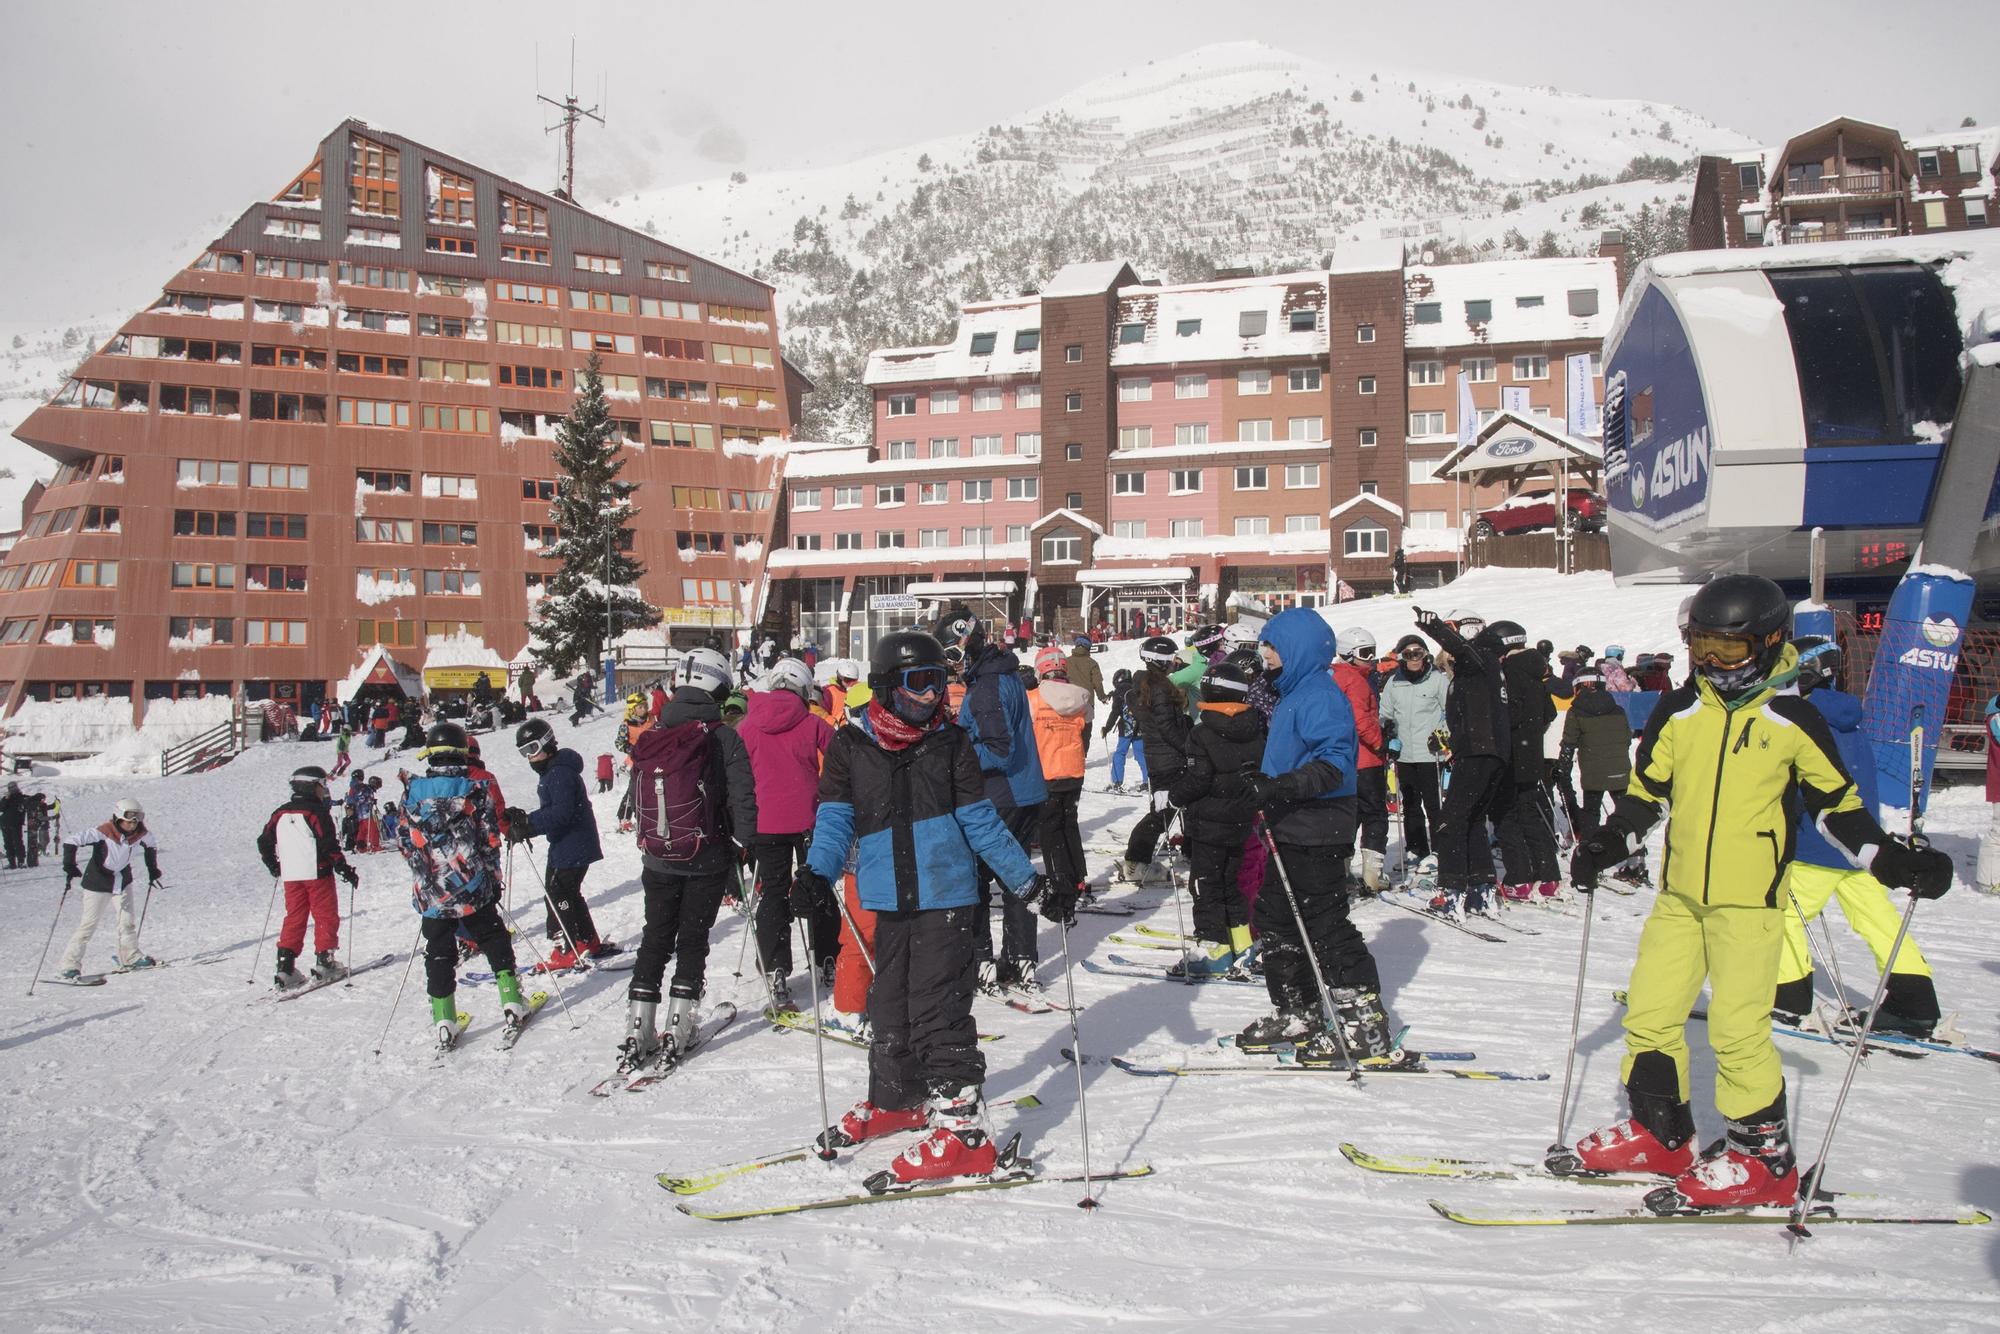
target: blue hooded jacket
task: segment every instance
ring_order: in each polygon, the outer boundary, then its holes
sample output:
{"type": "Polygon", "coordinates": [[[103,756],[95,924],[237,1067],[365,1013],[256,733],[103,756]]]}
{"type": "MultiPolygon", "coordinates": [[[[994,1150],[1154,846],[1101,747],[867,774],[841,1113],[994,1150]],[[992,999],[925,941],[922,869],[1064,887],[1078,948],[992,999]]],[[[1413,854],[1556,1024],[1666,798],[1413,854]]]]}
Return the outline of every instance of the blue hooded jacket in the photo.
{"type": "Polygon", "coordinates": [[[1280,613],[1265,626],[1260,640],[1275,648],[1283,662],[1276,683],[1280,698],[1272,714],[1262,765],[1263,773],[1277,778],[1320,760],[1338,770],[1338,781],[1332,786],[1313,793],[1285,794],[1296,801],[1348,798],[1356,794],[1357,734],[1351,706],[1332,678],[1330,668],[1336,654],[1336,636],[1330,624],[1314,609],[1294,608],[1280,613]]]}
{"type": "MultiPolygon", "coordinates": [[[[1831,729],[1840,756],[1870,817],[1877,813],[1878,778],[1872,746],[1861,730],[1863,702],[1851,694],[1823,687],[1806,696],[1807,701],[1817,709],[1831,729]]],[[[1830,842],[1804,811],[1802,802],[1796,796],[1789,800],[1797,832],[1794,861],[1846,871],[1854,869],[1852,861],[1830,842]]]]}
{"type": "Polygon", "coordinates": [[[564,747],[538,775],[538,809],[530,813],[530,831],[548,840],[547,865],[549,871],[588,866],[602,859],[602,850],[594,812],[583,777],[583,762],[577,751],[564,747]]]}
{"type": "Polygon", "coordinates": [[[986,775],[986,794],[1001,813],[1041,804],[1047,794],[1027,695],[1018,675],[1019,660],[1013,653],[988,647],[967,674],[967,687],[957,720],[974,741],[980,767],[986,775]]]}

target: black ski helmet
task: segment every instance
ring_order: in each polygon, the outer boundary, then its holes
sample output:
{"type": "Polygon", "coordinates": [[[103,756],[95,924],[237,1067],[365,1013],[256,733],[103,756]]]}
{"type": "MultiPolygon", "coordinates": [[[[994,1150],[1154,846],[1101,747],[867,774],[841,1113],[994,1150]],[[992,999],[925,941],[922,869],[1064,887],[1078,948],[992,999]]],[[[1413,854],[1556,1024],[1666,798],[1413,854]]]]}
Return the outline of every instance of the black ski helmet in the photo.
{"type": "Polygon", "coordinates": [[[871,651],[868,684],[873,697],[898,717],[915,726],[926,725],[945,701],[944,679],[949,675],[944,647],[935,636],[921,631],[900,631],[877,640],[871,651]],[[929,713],[913,717],[905,710],[906,694],[899,690],[905,671],[933,668],[940,674],[937,698],[929,713]]]}
{"type": "Polygon", "coordinates": [[[1229,665],[1244,673],[1247,679],[1253,681],[1266,674],[1260,651],[1253,647],[1242,647],[1231,652],[1225,660],[1225,665],[1229,665]]]}
{"type": "Polygon", "coordinates": [[[290,784],[294,794],[325,800],[329,796],[327,789],[329,777],[325,769],[315,764],[297,768],[291,775],[290,784]]]}
{"type": "Polygon", "coordinates": [[[1130,669],[1120,668],[1113,673],[1112,682],[1114,688],[1121,688],[1129,684],[1132,676],[1130,669]]]}
{"type": "Polygon", "coordinates": [[[468,738],[465,728],[454,721],[438,721],[425,733],[425,747],[421,757],[434,763],[463,763],[470,758],[468,738]]]}
{"type": "Polygon", "coordinates": [[[536,718],[523,723],[516,731],[514,742],[516,750],[531,763],[552,758],[557,750],[557,738],[552,725],[544,719],[536,718]]]}
{"type": "Polygon", "coordinates": [[[1248,693],[1258,674],[1250,671],[1239,660],[1239,654],[1233,654],[1209,669],[1201,683],[1201,699],[1207,703],[1247,703],[1248,693]]]}
{"type": "Polygon", "coordinates": [[[932,636],[941,645],[953,645],[961,647],[968,659],[974,658],[985,641],[985,628],[982,622],[964,607],[958,606],[947,611],[937,622],[932,636]]]}
{"type": "Polygon", "coordinates": [[[1536,650],[1545,658],[1553,661],[1556,655],[1553,643],[1547,639],[1537,641],[1536,650]]]}
{"type": "Polygon", "coordinates": [[[1706,662],[1700,650],[1690,652],[1696,671],[1720,691],[1741,691],[1763,680],[1774,667],[1787,642],[1792,610],[1789,599],[1776,583],[1760,575],[1730,574],[1714,578],[1700,588],[1689,603],[1687,634],[1691,649],[1703,634],[1745,639],[1751,651],[1748,660],[1737,666],[1719,666],[1706,662]]]}
{"type": "Polygon", "coordinates": [[[1822,688],[1838,688],[1841,676],[1842,656],[1839,645],[1833,640],[1824,636],[1810,635],[1795,638],[1791,642],[1798,655],[1798,689],[1803,696],[1822,688]]]}
{"type": "Polygon", "coordinates": [[[1167,668],[1172,667],[1180,663],[1179,647],[1169,638],[1162,636],[1154,636],[1142,641],[1139,651],[1142,662],[1167,668]]]}
{"type": "Polygon", "coordinates": [[[1502,619],[1491,622],[1483,629],[1482,634],[1491,636],[1493,641],[1499,645],[1500,651],[1504,653],[1525,647],[1527,642],[1525,629],[1516,622],[1502,619]]]}
{"type": "Polygon", "coordinates": [[[1200,627],[1189,634],[1187,644],[1206,656],[1222,645],[1225,628],[1219,624],[1211,624],[1200,627]]]}

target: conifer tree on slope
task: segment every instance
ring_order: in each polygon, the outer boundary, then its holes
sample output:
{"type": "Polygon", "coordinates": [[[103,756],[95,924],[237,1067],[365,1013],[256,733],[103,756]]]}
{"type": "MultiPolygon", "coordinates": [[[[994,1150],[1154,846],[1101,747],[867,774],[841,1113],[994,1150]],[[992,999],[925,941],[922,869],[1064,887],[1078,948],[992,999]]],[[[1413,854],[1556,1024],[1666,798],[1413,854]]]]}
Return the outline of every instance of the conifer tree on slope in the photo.
{"type": "Polygon", "coordinates": [[[613,430],[597,357],[592,355],[581,372],[576,403],[556,428],[555,462],[561,474],[549,516],[562,535],[543,557],[559,564],[538,604],[532,635],[537,655],[560,675],[579,667],[594,670],[604,650],[607,625],[606,596],[610,599],[609,629],[613,639],[630,630],[658,625],[662,613],[640,595],[637,586],[645,567],[617,540],[637,516],[630,498],[637,484],[618,480],[625,462],[613,430]]]}

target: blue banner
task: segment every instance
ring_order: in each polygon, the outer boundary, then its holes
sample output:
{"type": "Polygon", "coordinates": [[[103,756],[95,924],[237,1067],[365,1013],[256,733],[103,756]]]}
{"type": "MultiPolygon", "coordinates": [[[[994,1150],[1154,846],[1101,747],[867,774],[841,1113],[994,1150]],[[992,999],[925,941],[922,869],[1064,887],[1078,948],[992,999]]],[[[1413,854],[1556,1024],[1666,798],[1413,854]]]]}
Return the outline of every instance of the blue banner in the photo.
{"type": "Polygon", "coordinates": [[[1958,666],[1965,625],[1971,611],[1976,586],[1961,575],[1912,571],[1901,580],[1890,601],[1864,699],[1863,731],[1875,749],[1883,804],[1905,808],[1909,799],[1909,734],[1913,724],[1923,726],[1922,787],[1927,792],[1942,725],[1946,722],[1951,688],[1958,666]]]}

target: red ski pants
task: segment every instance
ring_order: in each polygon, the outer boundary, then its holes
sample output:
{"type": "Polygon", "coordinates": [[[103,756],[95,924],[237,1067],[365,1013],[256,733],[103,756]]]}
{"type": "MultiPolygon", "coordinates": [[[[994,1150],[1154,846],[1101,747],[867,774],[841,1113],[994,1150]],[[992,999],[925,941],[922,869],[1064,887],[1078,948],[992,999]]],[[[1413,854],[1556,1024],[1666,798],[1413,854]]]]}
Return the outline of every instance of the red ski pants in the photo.
{"type": "Polygon", "coordinates": [[[837,959],[833,999],[834,1009],[846,1013],[860,1013],[866,1010],[869,986],[872,982],[872,973],[867,962],[861,957],[863,948],[872,959],[875,948],[875,913],[860,907],[855,876],[849,874],[842,877],[841,891],[855,927],[861,932],[860,948],[855,948],[855,935],[846,920],[842,921],[841,944],[837,959]]]}
{"type": "Polygon", "coordinates": [[[312,918],[314,926],[314,953],[337,950],[339,933],[338,895],[333,878],[329,876],[309,881],[284,881],[286,912],[276,948],[296,955],[302,952],[308,915],[312,918]]]}

